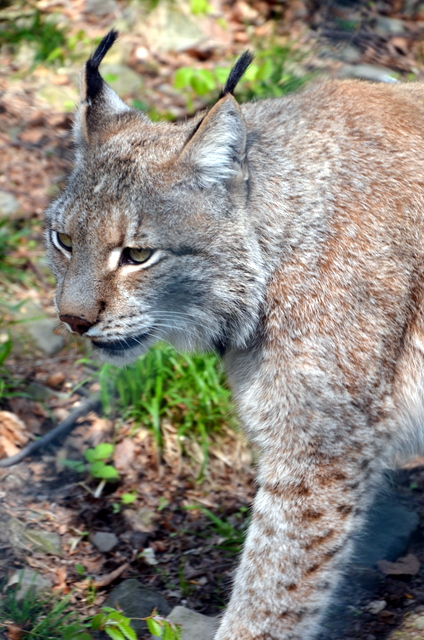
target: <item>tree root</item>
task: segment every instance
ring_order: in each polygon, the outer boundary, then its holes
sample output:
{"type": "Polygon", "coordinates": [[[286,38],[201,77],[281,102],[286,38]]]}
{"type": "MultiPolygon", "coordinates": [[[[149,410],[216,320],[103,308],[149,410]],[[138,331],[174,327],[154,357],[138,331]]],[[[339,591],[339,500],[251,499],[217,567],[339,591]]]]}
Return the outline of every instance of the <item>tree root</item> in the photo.
{"type": "Polygon", "coordinates": [[[0,468],[8,467],[18,463],[28,456],[33,454],[60,437],[63,437],[69,434],[77,424],[78,419],[86,415],[92,411],[97,411],[101,406],[100,394],[95,394],[79,405],[68,417],[49,432],[37,440],[33,441],[16,454],[12,456],[0,460],[0,468]]]}

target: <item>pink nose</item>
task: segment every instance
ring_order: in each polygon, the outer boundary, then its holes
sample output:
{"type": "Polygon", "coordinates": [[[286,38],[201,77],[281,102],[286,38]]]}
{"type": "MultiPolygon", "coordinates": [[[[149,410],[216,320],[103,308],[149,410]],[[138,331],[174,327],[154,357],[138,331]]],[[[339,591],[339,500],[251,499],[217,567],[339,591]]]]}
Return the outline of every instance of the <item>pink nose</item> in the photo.
{"type": "Polygon", "coordinates": [[[81,335],[82,335],[93,325],[85,319],[69,315],[60,315],[60,320],[69,325],[73,331],[81,335]]]}

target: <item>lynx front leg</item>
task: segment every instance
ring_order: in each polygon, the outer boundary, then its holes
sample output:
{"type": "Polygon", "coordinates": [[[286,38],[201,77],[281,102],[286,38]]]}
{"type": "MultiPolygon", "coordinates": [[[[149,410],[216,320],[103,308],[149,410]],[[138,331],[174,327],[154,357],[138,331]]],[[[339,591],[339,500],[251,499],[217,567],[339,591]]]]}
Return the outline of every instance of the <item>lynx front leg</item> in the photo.
{"type": "Polygon", "coordinates": [[[272,483],[263,481],[255,501],[252,522],[236,577],[232,597],[215,640],[311,640],[319,630],[319,624],[352,546],[352,534],[358,529],[373,492],[371,478],[377,476],[363,458],[362,463],[352,464],[352,458],[345,458],[344,464],[337,460],[321,460],[321,465],[311,466],[301,476],[295,469],[293,461],[291,465],[292,477],[278,482],[272,483]]]}

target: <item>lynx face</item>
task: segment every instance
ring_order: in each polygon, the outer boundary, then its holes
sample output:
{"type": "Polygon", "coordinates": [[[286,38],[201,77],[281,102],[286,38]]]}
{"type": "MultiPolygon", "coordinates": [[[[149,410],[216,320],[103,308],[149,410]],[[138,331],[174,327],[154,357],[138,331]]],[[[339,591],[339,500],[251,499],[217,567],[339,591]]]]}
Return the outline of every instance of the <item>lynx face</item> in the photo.
{"type": "Polygon", "coordinates": [[[139,112],[129,109],[100,78],[100,89],[93,96],[90,60],[86,68],[86,96],[78,117],[76,129],[78,152],[76,167],[64,192],[48,211],[46,236],[49,262],[57,280],[56,306],[61,319],[71,330],[89,338],[98,358],[118,364],[127,363],[146,351],[151,344],[159,339],[168,341],[179,349],[224,350],[230,345],[243,346],[257,324],[263,280],[260,255],[246,220],[245,209],[248,187],[243,165],[245,150],[245,135],[240,110],[231,95],[225,96],[207,116],[183,125],[151,122],[139,112]]]}

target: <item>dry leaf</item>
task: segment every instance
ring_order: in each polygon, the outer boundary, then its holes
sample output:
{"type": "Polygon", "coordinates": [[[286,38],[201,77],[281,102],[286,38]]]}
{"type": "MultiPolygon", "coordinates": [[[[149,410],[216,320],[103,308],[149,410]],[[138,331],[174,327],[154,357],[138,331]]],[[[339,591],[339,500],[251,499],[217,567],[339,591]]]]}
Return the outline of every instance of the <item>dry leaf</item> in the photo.
{"type": "Polygon", "coordinates": [[[26,444],[28,440],[28,435],[25,423],[14,413],[6,411],[0,411],[0,457],[5,457],[14,455],[18,452],[20,447],[26,444]]]}
{"type": "Polygon", "coordinates": [[[127,563],[124,564],[108,574],[105,575],[94,581],[94,588],[102,588],[107,586],[110,584],[129,568],[130,565],[127,563]]]}
{"type": "Polygon", "coordinates": [[[64,594],[70,593],[71,588],[66,584],[67,572],[67,566],[61,566],[56,569],[54,573],[54,580],[57,584],[53,587],[53,591],[60,592],[64,594]]]}
{"type": "Polygon", "coordinates": [[[412,554],[408,554],[407,556],[400,558],[395,562],[390,562],[386,560],[382,560],[377,563],[378,568],[386,575],[417,575],[420,569],[420,562],[416,556],[412,554]]]}
{"type": "Polygon", "coordinates": [[[6,623],[7,625],[7,640],[21,640],[25,632],[23,628],[15,623],[13,622],[11,623],[6,623]]]}
{"type": "Polygon", "coordinates": [[[124,472],[128,470],[131,466],[135,458],[135,445],[134,441],[130,438],[125,438],[124,440],[116,445],[113,457],[115,467],[119,471],[124,472]]]}

